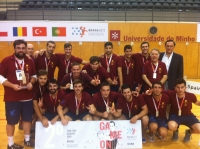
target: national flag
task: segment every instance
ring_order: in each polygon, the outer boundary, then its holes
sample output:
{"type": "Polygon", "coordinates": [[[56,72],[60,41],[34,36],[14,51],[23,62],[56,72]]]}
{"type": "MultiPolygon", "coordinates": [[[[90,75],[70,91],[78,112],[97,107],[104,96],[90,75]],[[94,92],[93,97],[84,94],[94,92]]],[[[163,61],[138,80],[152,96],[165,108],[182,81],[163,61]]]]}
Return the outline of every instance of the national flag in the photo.
{"type": "Polygon", "coordinates": [[[46,27],[32,27],[32,32],[33,36],[47,36],[47,32],[46,27]]]}
{"type": "Polygon", "coordinates": [[[66,36],[66,27],[52,27],[52,36],[66,36]]]}
{"type": "Polygon", "coordinates": [[[8,36],[8,32],[0,32],[0,36],[8,36]]]}
{"type": "Polygon", "coordinates": [[[120,41],[120,30],[110,30],[110,41],[120,41]]]}
{"type": "Polygon", "coordinates": [[[27,36],[27,27],[13,27],[13,36],[27,36]]]}

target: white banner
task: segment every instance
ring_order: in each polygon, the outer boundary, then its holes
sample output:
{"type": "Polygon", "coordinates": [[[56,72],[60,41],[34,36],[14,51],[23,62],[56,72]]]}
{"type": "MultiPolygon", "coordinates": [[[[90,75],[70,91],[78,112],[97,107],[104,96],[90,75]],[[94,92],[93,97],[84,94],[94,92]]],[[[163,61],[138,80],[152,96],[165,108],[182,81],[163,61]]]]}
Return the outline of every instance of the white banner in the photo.
{"type": "Polygon", "coordinates": [[[186,91],[191,93],[198,94],[200,95],[200,82],[188,81],[186,81],[186,91]]]}
{"type": "Polygon", "coordinates": [[[200,24],[197,24],[197,42],[200,42],[200,24]]]}
{"type": "Polygon", "coordinates": [[[80,41],[97,42],[104,41],[102,42],[108,41],[108,23],[91,23],[79,22],[73,23],[75,22],[54,21],[3,21],[1,22],[0,23],[0,41],[13,41],[17,39],[23,39],[27,41],[47,41],[51,40],[56,41],[80,41]]]}
{"type": "Polygon", "coordinates": [[[42,122],[37,122],[36,125],[35,149],[92,149],[129,149],[138,148],[138,149],[142,148],[141,124],[141,122],[139,119],[136,124],[131,124],[129,120],[124,120],[122,121],[70,121],[68,125],[64,126],[59,122],[53,125],[49,124],[49,128],[44,128],[41,123],[42,122]]]}

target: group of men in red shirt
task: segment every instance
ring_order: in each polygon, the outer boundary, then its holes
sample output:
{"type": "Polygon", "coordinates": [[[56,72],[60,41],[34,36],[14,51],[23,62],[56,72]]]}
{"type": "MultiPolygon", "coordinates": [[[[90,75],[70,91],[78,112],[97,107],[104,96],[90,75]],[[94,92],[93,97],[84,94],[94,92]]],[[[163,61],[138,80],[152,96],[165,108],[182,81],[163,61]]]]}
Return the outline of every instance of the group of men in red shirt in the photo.
{"type": "MultiPolygon", "coordinates": [[[[33,112],[33,107],[38,118],[44,127],[48,127],[49,121],[53,124],[60,119],[63,125],[67,125],[68,121],[75,120],[130,120],[131,123],[135,123],[138,119],[142,121],[142,128],[143,142],[146,142],[145,135],[147,126],[149,130],[148,138],[151,143],[155,141],[155,133],[160,139],[164,140],[167,134],[168,129],[174,131],[172,141],[178,141],[178,126],[182,124],[188,126],[191,130],[186,130],[186,134],[184,138],[184,142],[190,142],[191,133],[200,133],[200,124],[198,120],[191,112],[192,102],[200,106],[200,102],[196,99],[195,95],[186,92],[186,83],[184,79],[178,79],[175,83],[175,91],[168,90],[164,91],[164,85],[167,78],[167,69],[164,62],[159,61],[159,50],[153,49],[149,54],[149,43],[144,41],[141,45],[141,53],[132,54],[132,48],[129,44],[124,47],[124,56],[118,56],[112,52],[113,46],[112,42],[106,42],[104,46],[105,53],[99,57],[97,56],[92,56],[88,63],[80,58],[71,55],[72,50],[72,46],[69,42],[64,45],[64,54],[54,53],[56,45],[53,41],[47,42],[46,49],[42,54],[38,54],[36,59],[29,59],[26,54],[27,43],[23,40],[16,40],[13,45],[14,47],[14,54],[3,59],[1,63],[0,72],[0,83],[4,86],[5,92],[4,100],[6,107],[6,115],[7,123],[6,128],[8,139],[8,149],[23,149],[24,147],[14,143],[13,139],[14,133],[14,127],[18,122],[21,116],[23,123],[23,128],[25,136],[24,144],[33,147],[34,145],[30,138],[30,131],[33,112]],[[166,109],[168,104],[172,104],[168,121],[166,115],[166,109]],[[54,72],[56,67],[58,67],[58,79],[54,80],[54,72]],[[85,64],[81,71],[80,64],[85,64]]],[[[169,43],[175,43],[172,41],[166,41],[165,46],[169,43]]]]}

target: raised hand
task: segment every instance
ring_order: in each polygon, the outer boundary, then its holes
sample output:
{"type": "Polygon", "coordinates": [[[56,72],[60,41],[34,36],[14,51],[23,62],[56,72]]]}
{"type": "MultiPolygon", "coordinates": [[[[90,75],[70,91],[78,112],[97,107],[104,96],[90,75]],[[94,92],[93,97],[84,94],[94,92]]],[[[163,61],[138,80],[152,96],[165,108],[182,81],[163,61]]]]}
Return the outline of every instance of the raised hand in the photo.
{"type": "Polygon", "coordinates": [[[86,105],[86,107],[89,111],[89,113],[94,114],[95,114],[96,110],[94,107],[87,107],[86,105]]]}
{"type": "Polygon", "coordinates": [[[152,95],[152,91],[153,92],[151,88],[148,89],[150,90],[146,90],[145,94],[150,95],[152,95]]]}
{"type": "Polygon", "coordinates": [[[102,82],[99,80],[99,75],[95,76],[97,77],[94,76],[95,84],[98,85],[102,82]]]}
{"type": "Polygon", "coordinates": [[[40,107],[40,109],[43,105],[43,98],[39,98],[38,107],[40,107]]]}
{"type": "Polygon", "coordinates": [[[112,85],[117,85],[118,83],[117,78],[118,80],[118,77],[114,77],[113,82],[112,80],[112,85]]]}

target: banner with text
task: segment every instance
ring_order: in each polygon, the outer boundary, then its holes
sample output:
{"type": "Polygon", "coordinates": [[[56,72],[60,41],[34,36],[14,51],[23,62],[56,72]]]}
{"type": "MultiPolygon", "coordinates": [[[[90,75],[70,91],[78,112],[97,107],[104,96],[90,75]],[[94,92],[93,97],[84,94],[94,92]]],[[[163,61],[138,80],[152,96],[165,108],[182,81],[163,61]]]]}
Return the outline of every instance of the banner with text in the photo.
{"type": "Polygon", "coordinates": [[[108,41],[108,23],[85,23],[79,22],[75,23],[71,22],[65,22],[57,21],[53,22],[53,21],[49,22],[39,21],[22,21],[24,22],[18,21],[7,21],[5,22],[0,22],[0,41],[13,41],[17,39],[23,39],[27,41],[47,41],[51,40],[56,41],[86,41],[90,42],[104,41],[102,42],[108,41]]]}
{"type": "Polygon", "coordinates": [[[141,124],[141,122],[139,119],[136,124],[132,124],[127,119],[123,121],[74,121],[70,121],[68,125],[64,126],[59,122],[53,125],[49,124],[49,128],[44,128],[41,123],[42,122],[37,122],[36,125],[35,149],[92,149],[129,149],[138,148],[138,149],[142,148],[141,124]]]}
{"type": "Polygon", "coordinates": [[[186,91],[191,93],[198,94],[200,95],[200,82],[188,81],[186,81],[186,91]]]}

